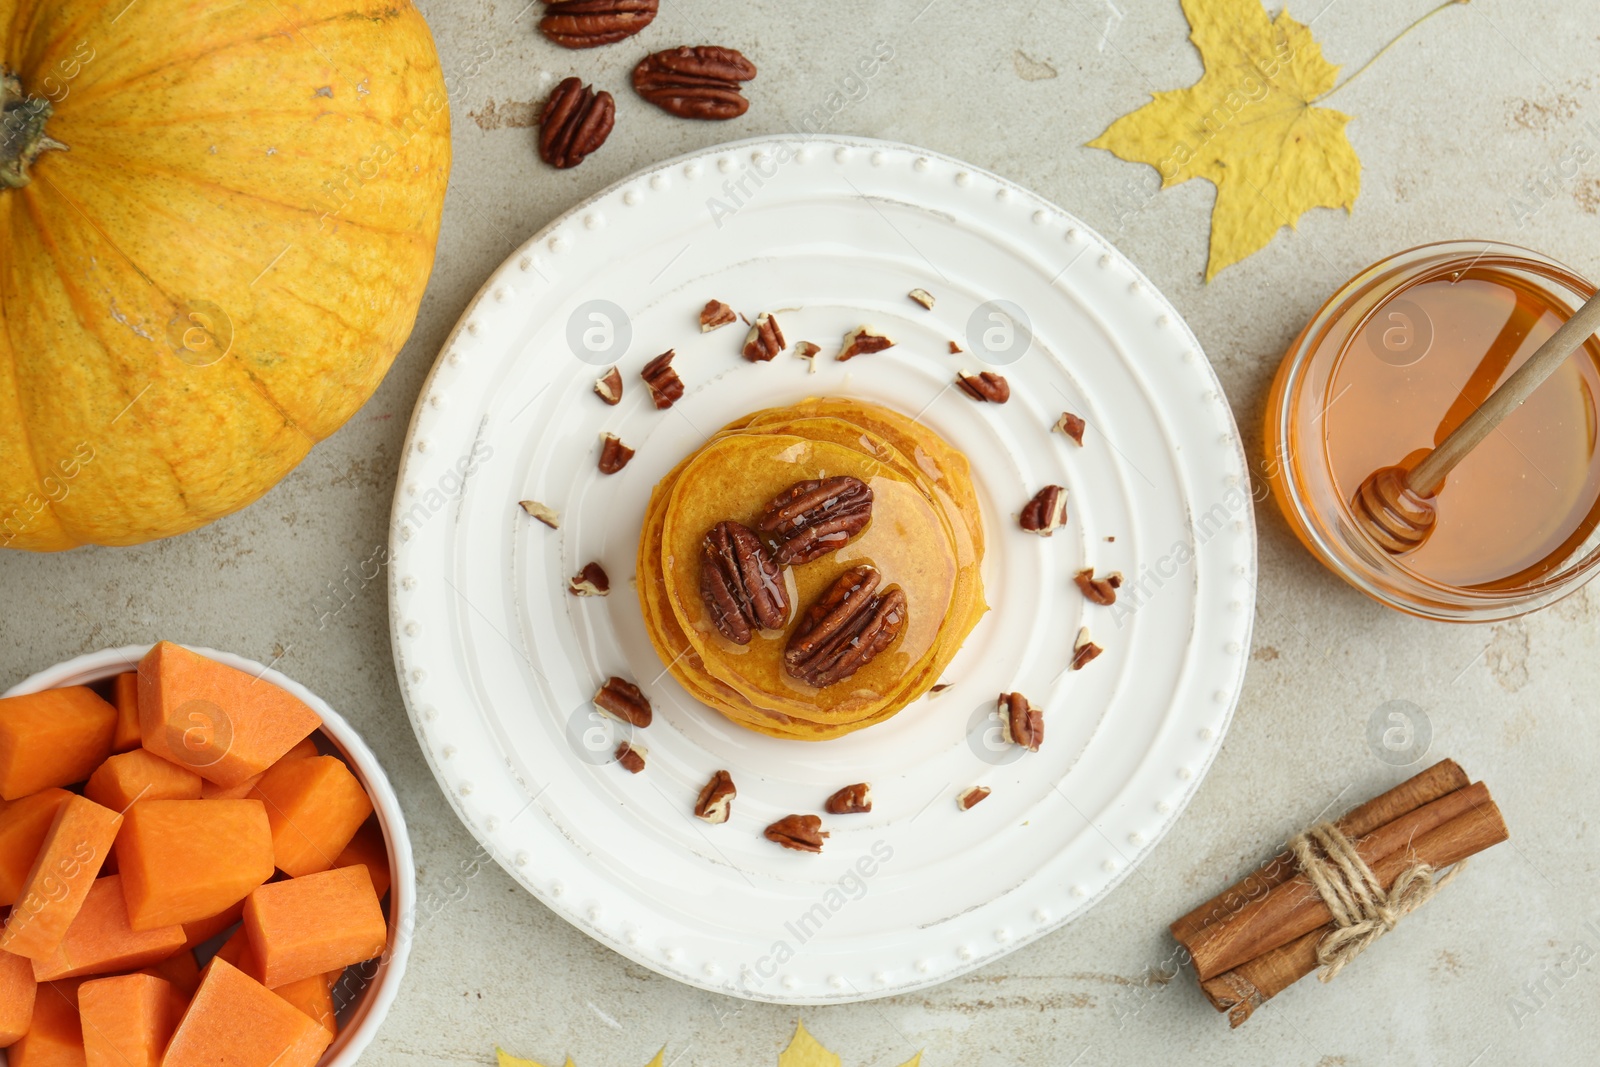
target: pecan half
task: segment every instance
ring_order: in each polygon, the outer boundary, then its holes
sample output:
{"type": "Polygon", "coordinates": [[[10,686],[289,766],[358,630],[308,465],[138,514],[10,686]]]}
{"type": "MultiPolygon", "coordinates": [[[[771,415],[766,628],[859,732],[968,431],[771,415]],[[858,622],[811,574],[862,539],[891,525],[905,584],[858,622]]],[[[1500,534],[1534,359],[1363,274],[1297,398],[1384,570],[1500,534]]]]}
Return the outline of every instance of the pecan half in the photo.
{"type": "Polygon", "coordinates": [[[769,502],[758,525],[761,531],[783,539],[775,554],[778,565],[801,565],[812,561],[846,544],[863,530],[870,521],[873,499],[871,487],[853,476],[841,475],[823,479],[798,482],[769,502]]]}
{"type": "Polygon", "coordinates": [[[558,529],[560,524],[560,517],[558,512],[540,502],[532,500],[524,500],[520,502],[520,506],[526,513],[552,529],[558,529]]]}
{"type": "Polygon", "coordinates": [[[1019,517],[1019,524],[1023,530],[1047,537],[1067,523],[1067,490],[1062,486],[1050,485],[1039,491],[1022,510],[1019,517]]]}
{"type": "Polygon", "coordinates": [[[593,697],[593,704],[603,711],[638,728],[647,728],[653,720],[652,705],[637,686],[619,677],[611,676],[593,697]]]}
{"type": "Polygon", "coordinates": [[[738,792],[728,770],[717,770],[699,793],[694,810],[695,816],[709,823],[718,824],[727,822],[731,814],[731,804],[738,792]]]}
{"type": "Polygon", "coordinates": [[[849,785],[838,790],[827,799],[824,806],[826,811],[831,814],[869,813],[872,809],[871,784],[863,782],[849,785]]]}
{"type": "Polygon", "coordinates": [[[1114,603],[1123,579],[1120,572],[1112,572],[1104,578],[1095,578],[1093,568],[1078,571],[1074,578],[1075,582],[1086,598],[1097,605],[1108,606],[1114,603]]]}
{"type": "Polygon", "coordinates": [[[655,407],[659,410],[670,408],[674,402],[684,396],[684,387],[680,378],[671,365],[676,351],[670,349],[648,362],[641,370],[641,376],[650,389],[655,407]]]}
{"type": "Polygon", "coordinates": [[[544,162],[559,169],[575,167],[604,144],[614,125],[615,107],[613,96],[607,91],[595,92],[591,86],[585,86],[578,77],[571,76],[560,82],[548,98],[540,116],[539,153],[544,162]]]}
{"type": "Polygon", "coordinates": [[[735,521],[724,521],[716,525],[705,537],[702,545],[701,596],[719,633],[736,644],[747,645],[756,629],[778,629],[787,622],[790,608],[787,588],[781,572],[762,543],[749,528],[735,521]]]}
{"type": "Polygon", "coordinates": [[[926,290],[922,288],[915,288],[908,293],[909,299],[926,309],[931,310],[935,305],[935,298],[926,290]]]}
{"type": "Polygon", "coordinates": [[[647,56],[637,64],[632,75],[632,83],[638,95],[676,117],[709,120],[724,120],[738,117],[748,110],[749,102],[741,93],[741,83],[756,78],[756,67],[737,50],[714,46],[673,48],[647,56]]]}
{"type": "Polygon", "coordinates": [[[836,358],[840,361],[847,361],[859,355],[880,352],[894,345],[894,341],[885,335],[876,332],[872,327],[861,326],[845,334],[841,350],[836,358]]]}
{"type": "Polygon", "coordinates": [[[793,351],[797,357],[808,360],[808,373],[816,373],[816,357],[821,351],[820,346],[808,341],[801,341],[795,345],[793,351]]]}
{"type": "Polygon", "coordinates": [[[743,358],[751,362],[768,362],[787,346],[777,320],[770,313],[762,312],[757,317],[747,333],[742,350],[743,358]]]}
{"type": "Polygon", "coordinates": [[[1090,662],[1102,654],[1103,649],[1092,641],[1087,627],[1081,627],[1074,643],[1071,670],[1080,670],[1090,662]]]}
{"type": "Polygon", "coordinates": [[[584,49],[614,43],[635,35],[651,23],[657,15],[659,0],[545,0],[547,8],[539,23],[539,29],[552,42],[569,49],[584,49]]]}
{"type": "Polygon", "coordinates": [[[615,758],[622,767],[634,775],[643,771],[646,766],[647,751],[632,745],[627,741],[622,741],[615,751],[615,758]]]}
{"type": "Polygon", "coordinates": [[[736,321],[737,317],[729,305],[715,299],[708,301],[700,313],[699,320],[702,334],[732,323],[736,321]]]}
{"type": "Polygon", "coordinates": [[[615,474],[623,469],[635,454],[635,450],[626,445],[614,434],[607,432],[602,435],[602,445],[598,466],[601,473],[607,475],[615,474]]]}
{"type": "Polygon", "coordinates": [[[1086,427],[1086,421],[1080,417],[1069,412],[1064,412],[1054,425],[1055,429],[1074,441],[1077,445],[1082,446],[1084,434],[1086,427]]]}
{"type": "Polygon", "coordinates": [[[893,643],[905,625],[907,614],[906,596],[897,585],[878,593],[881,576],[874,567],[863,565],[846,570],[814,605],[807,610],[790,637],[785,653],[785,667],[790,675],[819,689],[850,677],[893,643]]]}
{"type": "Polygon", "coordinates": [[[991,794],[991,790],[984,786],[974,786],[960,793],[957,798],[957,805],[960,810],[964,811],[968,810],[985,799],[991,794]]]}
{"type": "Polygon", "coordinates": [[[824,839],[831,835],[821,829],[821,819],[815,815],[791,814],[769,825],[763,832],[766,838],[788,849],[812,853],[820,853],[824,839]]]}
{"type": "Polygon", "coordinates": [[[581,571],[569,579],[569,592],[578,597],[609,596],[610,584],[608,576],[599,562],[591,562],[584,565],[581,571]]]}
{"type": "Polygon", "coordinates": [[[623,384],[620,372],[617,367],[612,367],[601,378],[597,379],[594,385],[594,392],[608,405],[614,406],[620,402],[623,394],[623,384]]]}
{"type": "Polygon", "coordinates": [[[1007,380],[999,374],[989,371],[984,371],[974,375],[964,370],[958,373],[956,383],[960,389],[975,401],[1002,404],[1010,399],[1010,389],[1007,380]]]}
{"type": "Polygon", "coordinates": [[[1007,742],[1015,744],[1030,751],[1038,751],[1043,739],[1044,725],[1042,712],[1030,704],[1025,696],[1019,693],[1001,693],[998,702],[998,709],[1002,722],[1002,735],[1007,742]]]}

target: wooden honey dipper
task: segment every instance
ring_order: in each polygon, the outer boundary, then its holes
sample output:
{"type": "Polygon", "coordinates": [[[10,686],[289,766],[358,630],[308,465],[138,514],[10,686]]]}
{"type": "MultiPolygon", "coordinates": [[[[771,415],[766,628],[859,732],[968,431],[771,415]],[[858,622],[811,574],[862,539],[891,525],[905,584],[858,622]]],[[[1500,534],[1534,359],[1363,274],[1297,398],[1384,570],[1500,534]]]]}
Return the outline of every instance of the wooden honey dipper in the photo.
{"type": "Polygon", "coordinates": [[[1526,400],[1574,351],[1600,329],[1600,292],[1595,293],[1477,408],[1452,432],[1409,471],[1396,465],[1383,468],[1366,477],[1352,499],[1352,509],[1359,525],[1375,543],[1392,555],[1403,555],[1419,547],[1432,532],[1437,517],[1434,497],[1450,472],[1512,412],[1526,400]]]}

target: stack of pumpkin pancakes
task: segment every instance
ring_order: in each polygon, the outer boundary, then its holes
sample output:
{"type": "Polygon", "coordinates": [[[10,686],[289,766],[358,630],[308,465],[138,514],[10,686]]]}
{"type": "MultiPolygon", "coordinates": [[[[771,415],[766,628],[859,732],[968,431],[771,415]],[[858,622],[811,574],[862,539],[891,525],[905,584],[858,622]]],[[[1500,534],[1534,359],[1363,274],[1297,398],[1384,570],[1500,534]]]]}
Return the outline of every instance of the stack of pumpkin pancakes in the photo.
{"type": "Polygon", "coordinates": [[[859,401],[826,398],[760,411],[727,425],[657,484],[646,513],[638,553],[638,587],[648,634],[666,666],[692,695],[738,724],[775,737],[818,741],[838,737],[892,717],[934,685],[986,608],[980,573],[984,531],[967,459],[929,429],[887,408],[859,401]],[[871,489],[871,519],[848,542],[801,562],[780,566],[772,562],[782,540],[759,533],[773,590],[785,606],[781,626],[749,627],[742,644],[725,637],[712,601],[704,592],[711,531],[730,521],[756,532],[773,504],[799,484],[843,477],[855,478],[871,489]],[[805,617],[849,572],[874,568],[880,594],[898,588],[905,601],[897,607],[893,640],[851,673],[818,687],[801,680],[784,655],[805,617]]]}

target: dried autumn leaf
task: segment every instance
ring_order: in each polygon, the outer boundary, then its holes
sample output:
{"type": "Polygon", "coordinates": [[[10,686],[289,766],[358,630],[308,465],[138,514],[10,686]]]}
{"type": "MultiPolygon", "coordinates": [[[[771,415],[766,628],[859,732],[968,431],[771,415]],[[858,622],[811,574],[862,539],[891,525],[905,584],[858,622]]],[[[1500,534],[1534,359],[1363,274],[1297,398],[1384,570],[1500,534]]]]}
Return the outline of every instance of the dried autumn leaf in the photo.
{"type": "MultiPolygon", "coordinates": [[[[807,1032],[802,1022],[797,1022],[796,1031],[789,1045],[778,1057],[778,1067],[841,1067],[841,1058],[830,1051],[807,1032]]],[[[921,1055],[920,1051],[901,1067],[919,1067],[921,1055]]]]}
{"type": "Polygon", "coordinates": [[[1314,207],[1352,208],[1360,190],[1360,160],[1344,133],[1351,116],[1314,103],[1334,88],[1339,67],[1326,61],[1310,30],[1283,11],[1272,21],[1258,0],[1183,0],[1183,7],[1206,70],[1202,78],[1190,88],[1156,93],[1150,103],[1115,122],[1089,146],[1107,149],[1125,160],[1156,166],[1164,189],[1198,176],[1217,186],[1205,280],[1264,247],[1284,224],[1294,228],[1301,214],[1314,207]]]}

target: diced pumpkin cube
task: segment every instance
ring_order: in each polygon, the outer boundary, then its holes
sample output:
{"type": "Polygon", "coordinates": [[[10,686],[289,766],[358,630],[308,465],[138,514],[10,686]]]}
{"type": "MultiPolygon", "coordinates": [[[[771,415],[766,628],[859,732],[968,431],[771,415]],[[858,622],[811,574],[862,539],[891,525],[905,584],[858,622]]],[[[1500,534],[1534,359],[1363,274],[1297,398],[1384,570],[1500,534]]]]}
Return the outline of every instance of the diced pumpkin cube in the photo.
{"type": "Polygon", "coordinates": [[[70,979],[59,982],[38,984],[31,1021],[27,1033],[7,1051],[10,1067],[80,1067],[85,1064],[82,1033],[76,994],[84,979],[70,979]]]}
{"type": "Polygon", "coordinates": [[[130,974],[87,981],[79,988],[78,999],[86,1067],[160,1067],[163,1053],[183,1011],[185,1000],[167,980],[145,974],[130,974]]]}
{"type": "Polygon", "coordinates": [[[113,810],[125,811],[134,801],[160,799],[200,799],[202,780],[197,774],[141,748],[111,756],[94,771],[83,790],[85,796],[113,810]]]}
{"type": "Polygon", "coordinates": [[[315,1021],[329,1033],[330,1037],[337,1037],[338,1027],[332,993],[332,984],[329,974],[316,975],[278,987],[272,991],[315,1021]]]}
{"type": "Polygon", "coordinates": [[[63,786],[83,781],[111,752],[117,717],[117,710],[86,686],[77,686],[0,699],[0,799],[13,800],[52,786],[63,786]]]}
{"type": "Polygon", "coordinates": [[[390,862],[382,830],[375,818],[369,818],[358,830],[349,843],[335,860],[334,867],[346,867],[358,864],[366,866],[380,901],[390,889],[391,875],[390,862]]]}
{"type": "Polygon", "coordinates": [[[0,907],[12,905],[19,899],[23,885],[44,843],[45,839],[59,809],[73,795],[64,789],[52,787],[11,802],[0,808],[0,907]]]}
{"type": "Polygon", "coordinates": [[[246,974],[259,980],[260,970],[253,952],[247,931],[242,926],[220,946],[214,957],[222,959],[246,974]]]}
{"type": "Polygon", "coordinates": [[[198,921],[231,907],[273,874],[270,828],[261,802],[253,800],[150,800],[132,805],[115,849],[131,924],[135,931],[198,921]]]}
{"type": "Polygon", "coordinates": [[[302,1012],[224,960],[214,959],[203,972],[201,984],[184,1014],[168,1046],[161,1067],[215,1067],[221,1063],[232,1067],[312,1067],[332,1040],[327,1031],[302,1012]]]}
{"type": "Polygon", "coordinates": [[[276,867],[293,877],[329,870],[374,808],[364,788],[342,761],[329,755],[280,762],[266,772],[251,795],[265,804],[272,831],[276,867]]]}
{"type": "Polygon", "coordinates": [[[194,770],[205,780],[227,787],[261,773],[321,725],[319,716],[301,701],[271,683],[206,658],[170,642],[160,642],[140,661],[138,698],[143,746],[157,755],[194,770]]]}
{"type": "Polygon", "coordinates": [[[75,794],[60,806],[0,937],[0,949],[36,960],[47,958],[56,950],[86,898],[124,819],[120,814],[75,794]]]}
{"type": "Polygon", "coordinates": [[[246,901],[243,929],[247,931],[263,983],[272,989],[381,955],[387,943],[387,926],[366,868],[358,864],[260,886],[246,901]]]}
{"type": "Polygon", "coordinates": [[[121,753],[137,749],[141,746],[141,729],[137,697],[138,677],[136,671],[117,675],[113,681],[113,702],[118,714],[117,724],[113,740],[113,751],[121,753]]]}
{"type": "Polygon", "coordinates": [[[17,1041],[27,1032],[33,1012],[37,986],[30,959],[0,951],[0,1048],[8,1047],[17,1041]]]}
{"type": "Polygon", "coordinates": [[[199,985],[199,969],[193,952],[186,948],[155,964],[142,968],[141,972],[165,979],[185,998],[191,997],[199,985]]]}
{"type": "Polygon", "coordinates": [[[186,947],[193,949],[217,936],[240,921],[245,901],[242,899],[215,915],[184,925],[186,940],[186,947]]]}
{"type": "Polygon", "coordinates": [[[184,945],[183,926],[173,925],[142,932],[131,930],[119,875],[97,879],[54,953],[32,961],[36,980],[45,981],[134,969],[165,959],[184,945]]]}
{"type": "MultiPolygon", "coordinates": [[[[223,787],[209,782],[203,782],[201,796],[205,799],[240,799],[249,796],[266,772],[264,771],[232,786],[223,787]]],[[[312,737],[308,737],[299,742],[273,765],[275,767],[289,760],[312,757],[319,755],[315,741],[312,737]]]]}

